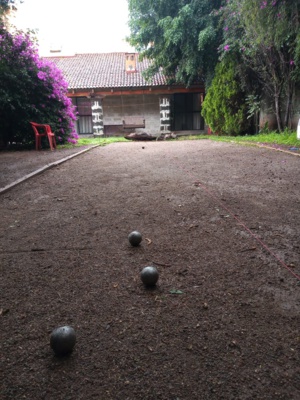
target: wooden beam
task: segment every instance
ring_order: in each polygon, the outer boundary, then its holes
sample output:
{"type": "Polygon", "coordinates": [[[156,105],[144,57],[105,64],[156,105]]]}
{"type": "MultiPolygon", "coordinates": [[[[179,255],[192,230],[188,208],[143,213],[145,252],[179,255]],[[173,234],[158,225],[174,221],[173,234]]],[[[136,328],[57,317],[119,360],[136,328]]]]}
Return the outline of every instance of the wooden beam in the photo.
{"type": "Polygon", "coordinates": [[[68,93],[69,97],[86,97],[90,96],[92,91],[92,97],[99,97],[97,96],[105,97],[110,96],[133,95],[146,95],[153,94],[162,95],[166,94],[169,95],[175,93],[204,93],[204,86],[199,85],[188,88],[178,86],[158,87],[134,88],[122,88],[94,89],[70,89],[68,93]]]}

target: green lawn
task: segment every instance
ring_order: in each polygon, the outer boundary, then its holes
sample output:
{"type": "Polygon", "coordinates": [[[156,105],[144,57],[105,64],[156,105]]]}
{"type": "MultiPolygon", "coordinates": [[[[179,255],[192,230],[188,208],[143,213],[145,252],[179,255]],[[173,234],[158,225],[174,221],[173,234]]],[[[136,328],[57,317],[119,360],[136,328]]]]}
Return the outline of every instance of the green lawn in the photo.
{"type": "Polygon", "coordinates": [[[110,137],[108,138],[81,138],[78,140],[78,144],[83,145],[95,145],[99,144],[104,146],[105,145],[116,142],[120,142],[129,141],[123,137],[110,137]]]}
{"type": "Polygon", "coordinates": [[[285,145],[293,147],[300,147],[300,140],[297,140],[296,132],[285,132],[283,133],[271,132],[269,133],[263,133],[255,135],[248,135],[232,137],[232,136],[201,135],[184,137],[180,137],[179,140],[203,139],[207,139],[217,141],[229,142],[242,143],[264,143],[280,145],[285,145]]]}
{"type": "MultiPolygon", "coordinates": [[[[236,136],[236,137],[228,136],[202,135],[181,136],[176,140],[194,140],[207,139],[215,141],[231,142],[240,143],[264,143],[280,145],[284,145],[294,147],[300,147],[300,140],[297,140],[296,132],[287,132],[281,133],[272,132],[268,133],[263,133],[255,135],[236,136]]],[[[103,146],[111,143],[129,141],[122,137],[110,137],[108,138],[80,138],[76,146],[95,145],[99,145],[103,146]]],[[[64,148],[71,147],[74,145],[64,145],[58,147],[64,148]]]]}
{"type": "Polygon", "coordinates": [[[250,135],[233,137],[216,137],[214,136],[213,140],[229,141],[233,141],[238,143],[243,142],[268,143],[270,144],[285,145],[293,147],[300,147],[300,140],[297,140],[297,136],[296,132],[285,132],[283,133],[271,132],[269,133],[263,133],[255,135],[250,135]]]}
{"type": "Polygon", "coordinates": [[[104,146],[111,143],[129,141],[122,137],[110,137],[108,138],[79,138],[77,144],[75,145],[70,144],[58,145],[58,148],[69,148],[85,146],[90,145],[99,145],[104,146]]]}

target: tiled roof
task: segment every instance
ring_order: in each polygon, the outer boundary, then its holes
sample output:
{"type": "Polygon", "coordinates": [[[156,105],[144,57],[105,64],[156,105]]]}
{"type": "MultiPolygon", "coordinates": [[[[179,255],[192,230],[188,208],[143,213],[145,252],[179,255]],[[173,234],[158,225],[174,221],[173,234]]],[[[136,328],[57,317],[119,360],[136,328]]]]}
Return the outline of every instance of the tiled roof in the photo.
{"type": "Polygon", "coordinates": [[[150,65],[148,60],[139,61],[137,54],[136,61],[136,72],[126,72],[125,67],[125,53],[96,53],[94,54],[77,54],[73,56],[59,57],[47,57],[47,59],[54,62],[63,73],[65,78],[68,83],[70,89],[124,88],[137,87],[161,86],[167,84],[164,76],[160,73],[156,74],[151,80],[147,81],[143,78],[142,73],[150,65]]]}

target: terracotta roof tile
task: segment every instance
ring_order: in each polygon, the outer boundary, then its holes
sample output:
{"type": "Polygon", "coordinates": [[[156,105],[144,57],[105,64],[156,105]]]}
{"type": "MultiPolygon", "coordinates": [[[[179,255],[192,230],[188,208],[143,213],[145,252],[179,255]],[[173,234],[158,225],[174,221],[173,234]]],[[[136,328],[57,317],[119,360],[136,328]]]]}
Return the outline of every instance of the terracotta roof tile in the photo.
{"type": "Polygon", "coordinates": [[[84,54],[77,54],[73,56],[63,57],[47,57],[47,59],[54,62],[63,73],[65,78],[69,85],[69,89],[116,88],[140,87],[159,86],[167,85],[165,77],[161,73],[157,73],[151,80],[147,81],[142,77],[142,72],[148,68],[150,64],[148,60],[139,61],[137,54],[136,61],[136,72],[126,72],[125,67],[125,53],[106,53],[84,54]]]}

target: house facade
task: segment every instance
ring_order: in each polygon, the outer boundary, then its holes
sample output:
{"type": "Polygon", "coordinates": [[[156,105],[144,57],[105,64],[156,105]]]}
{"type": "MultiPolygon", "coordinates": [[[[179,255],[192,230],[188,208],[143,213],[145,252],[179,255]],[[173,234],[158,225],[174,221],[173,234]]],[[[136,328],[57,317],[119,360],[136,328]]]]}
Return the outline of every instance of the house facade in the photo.
{"type": "Polygon", "coordinates": [[[55,63],[62,72],[68,84],[69,95],[78,111],[77,134],[92,134],[96,136],[112,136],[123,135],[126,130],[126,120],[130,118],[139,121],[144,121],[143,125],[137,124],[134,130],[148,133],[157,136],[165,133],[174,132],[178,134],[192,134],[203,133],[205,129],[204,121],[201,115],[201,108],[204,96],[204,83],[199,83],[188,87],[178,84],[168,85],[164,75],[158,72],[150,81],[144,78],[143,73],[150,65],[148,60],[140,61],[137,53],[100,53],[95,54],[77,54],[73,56],[46,57],[55,63]]]}

